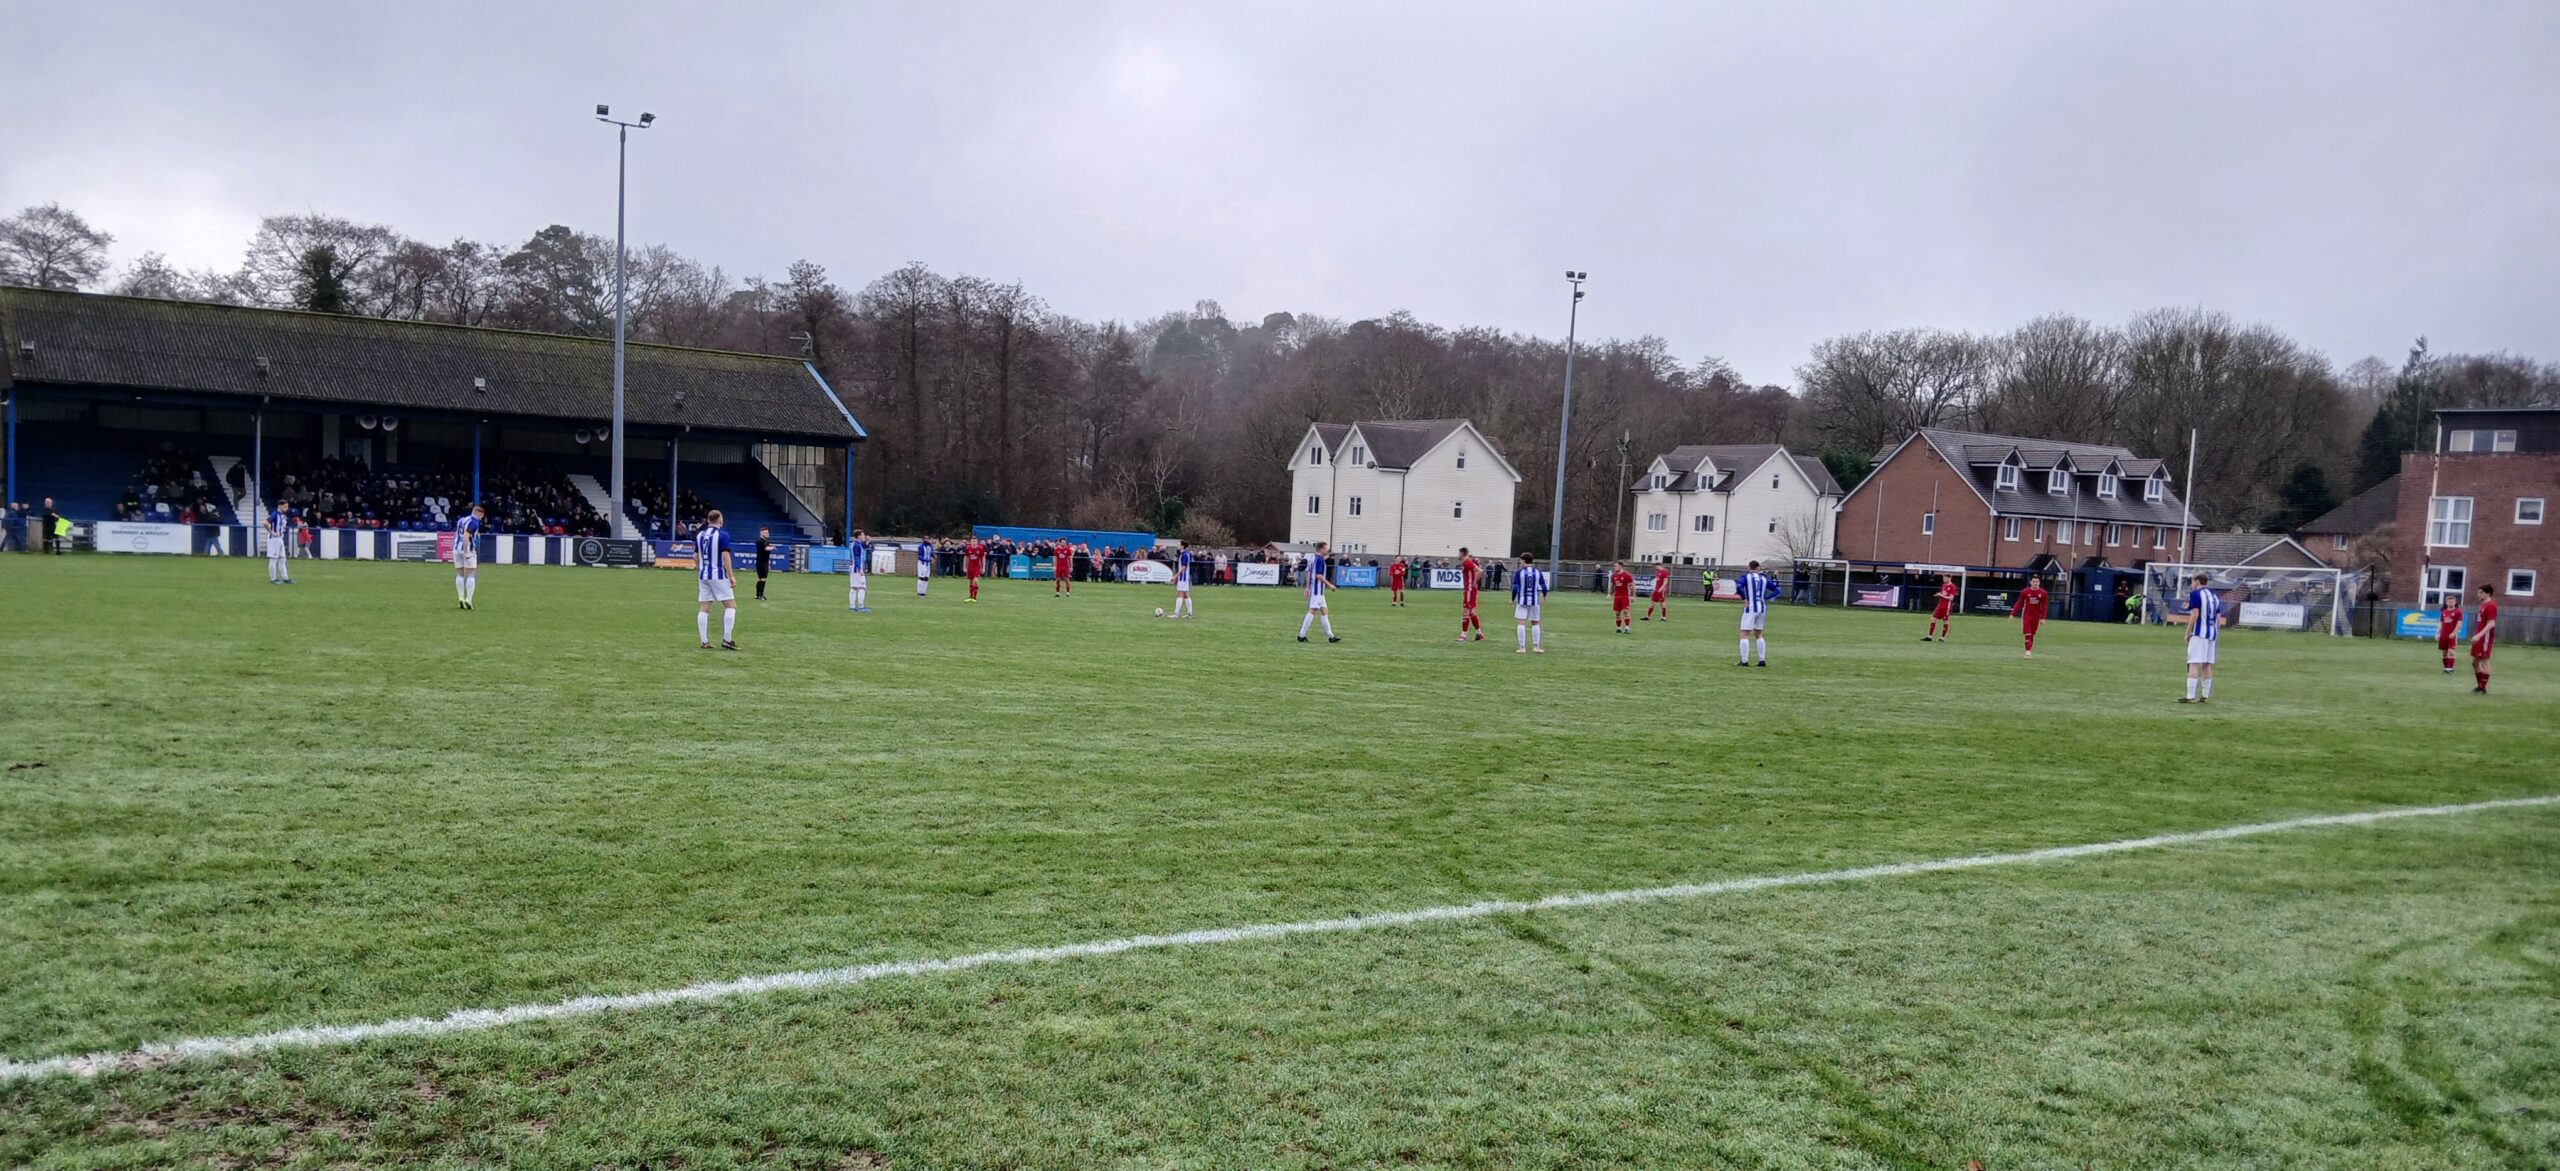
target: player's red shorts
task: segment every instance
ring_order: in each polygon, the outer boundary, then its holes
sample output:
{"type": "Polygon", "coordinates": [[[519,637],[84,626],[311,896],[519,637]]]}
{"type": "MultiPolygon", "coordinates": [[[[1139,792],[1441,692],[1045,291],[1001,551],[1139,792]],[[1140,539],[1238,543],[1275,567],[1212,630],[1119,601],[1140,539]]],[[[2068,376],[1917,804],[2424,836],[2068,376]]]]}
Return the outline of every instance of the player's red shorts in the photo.
{"type": "Polygon", "coordinates": [[[1947,601],[1941,600],[1936,606],[1933,612],[1933,619],[1940,621],[1950,620],[1951,606],[1947,601]]]}
{"type": "Polygon", "coordinates": [[[1612,601],[1613,609],[1623,611],[1631,608],[1632,597],[1628,594],[1613,594],[1612,601]]]}
{"type": "Polygon", "coordinates": [[[2450,654],[2456,645],[2457,641],[2455,634],[2449,633],[2440,633],[2438,644],[2440,651],[2450,654]]]}

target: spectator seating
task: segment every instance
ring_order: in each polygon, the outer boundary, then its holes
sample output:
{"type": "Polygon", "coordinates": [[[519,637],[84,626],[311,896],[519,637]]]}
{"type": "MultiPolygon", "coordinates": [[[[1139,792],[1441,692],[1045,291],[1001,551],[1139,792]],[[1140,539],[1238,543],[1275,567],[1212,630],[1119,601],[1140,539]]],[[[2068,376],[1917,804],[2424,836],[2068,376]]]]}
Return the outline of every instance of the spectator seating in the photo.
{"type": "MultiPolygon", "coordinates": [[[[803,540],[801,528],[770,498],[753,465],[741,463],[686,463],[679,467],[679,487],[683,497],[676,532],[687,536],[699,528],[704,513],[715,506],[723,511],[726,530],[741,541],[752,540],[760,527],[770,527],[778,539],[803,540]]],[[[671,539],[668,526],[667,487],[663,475],[654,478],[633,480],[626,486],[631,498],[627,508],[640,533],[658,539],[671,539]]]]}
{"type": "Polygon", "coordinates": [[[17,490],[22,500],[34,507],[47,497],[54,497],[59,514],[78,520],[131,519],[169,522],[233,523],[225,498],[200,447],[203,436],[162,436],[140,432],[109,432],[44,424],[23,425],[17,439],[17,490]]]}

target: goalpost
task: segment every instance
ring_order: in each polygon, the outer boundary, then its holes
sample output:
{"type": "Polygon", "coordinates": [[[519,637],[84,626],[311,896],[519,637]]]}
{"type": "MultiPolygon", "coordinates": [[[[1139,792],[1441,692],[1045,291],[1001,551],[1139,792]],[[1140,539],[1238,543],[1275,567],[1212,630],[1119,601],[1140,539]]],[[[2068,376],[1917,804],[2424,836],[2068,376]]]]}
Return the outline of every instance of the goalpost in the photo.
{"type": "Polygon", "coordinates": [[[2198,572],[2208,576],[2208,586],[2225,596],[2234,625],[2262,629],[2313,631],[2342,637],[2351,634],[2354,593],[2360,573],[2331,568],[2243,566],[2153,562],[2145,572],[2144,602],[2146,621],[2162,621],[2184,611],[2191,580],[2198,572]]]}

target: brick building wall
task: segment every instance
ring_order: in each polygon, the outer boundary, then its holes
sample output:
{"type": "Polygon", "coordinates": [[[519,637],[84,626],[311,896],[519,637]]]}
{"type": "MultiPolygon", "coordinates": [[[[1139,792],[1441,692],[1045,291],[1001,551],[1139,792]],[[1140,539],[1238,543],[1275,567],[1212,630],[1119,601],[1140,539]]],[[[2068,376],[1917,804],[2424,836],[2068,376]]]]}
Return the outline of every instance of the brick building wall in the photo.
{"type": "Polygon", "coordinates": [[[2465,569],[2466,606],[2480,584],[2496,585],[2502,599],[2508,596],[2510,571],[2531,570],[2537,578],[2534,594],[2517,598],[2513,604],[2533,608],[2560,607],[2560,519],[2550,514],[2560,503],[2560,453],[2453,454],[2405,453],[2392,561],[2395,568],[2391,588],[2394,604],[2422,606],[2426,562],[2465,569]],[[2432,497],[2470,497],[2473,503],[2472,528],[2467,545],[2427,547],[2432,497]],[[2518,524],[2517,500],[2542,499],[2544,518],[2541,524],[2518,524]]]}
{"type": "Polygon", "coordinates": [[[1929,443],[1915,439],[1863,481],[1846,499],[1836,527],[1838,555],[1847,559],[1913,563],[1969,564],[2022,564],[2032,551],[2021,553],[2014,561],[1992,562],[1985,559],[2006,551],[1994,549],[1994,530],[1989,511],[1971,486],[1966,470],[1951,466],[1929,443]],[[1930,511],[1933,484],[1936,490],[1938,514],[1934,543],[1922,530],[1923,516],[1930,511]]]}

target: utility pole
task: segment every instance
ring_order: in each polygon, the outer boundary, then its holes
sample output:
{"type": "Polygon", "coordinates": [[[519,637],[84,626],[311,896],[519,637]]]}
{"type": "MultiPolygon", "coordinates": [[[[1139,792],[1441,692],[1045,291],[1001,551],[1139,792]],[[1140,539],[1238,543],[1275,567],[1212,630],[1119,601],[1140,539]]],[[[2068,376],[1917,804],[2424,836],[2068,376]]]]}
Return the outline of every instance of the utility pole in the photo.
{"type": "Polygon", "coordinates": [[[1631,432],[1622,432],[1622,436],[1616,445],[1619,462],[1620,473],[1617,479],[1616,495],[1617,499],[1616,515],[1613,519],[1612,542],[1609,554],[1611,559],[1617,559],[1619,554],[1624,505],[1630,489],[1627,479],[1631,441],[1631,432]]]}
{"type": "Polygon", "coordinates": [[[1578,305],[1584,294],[1580,286],[1587,278],[1587,272],[1568,270],[1565,276],[1572,286],[1572,297],[1569,312],[1568,345],[1565,367],[1551,526],[1551,536],[1548,566],[1551,572],[1560,561],[1567,451],[1572,401],[1572,385],[1578,321],[1578,305]]]}

